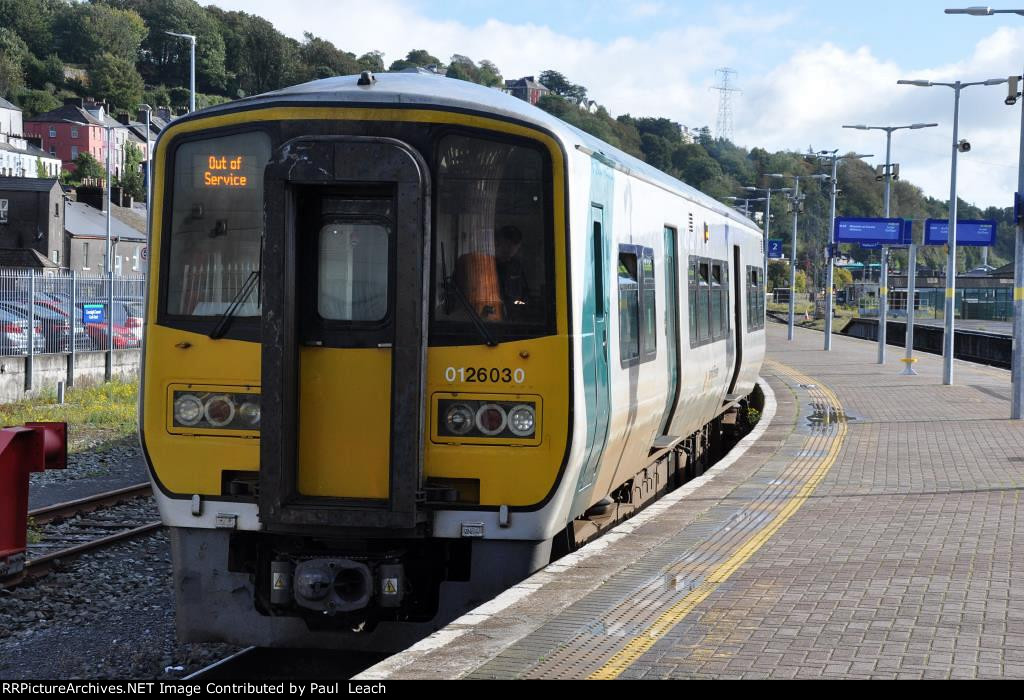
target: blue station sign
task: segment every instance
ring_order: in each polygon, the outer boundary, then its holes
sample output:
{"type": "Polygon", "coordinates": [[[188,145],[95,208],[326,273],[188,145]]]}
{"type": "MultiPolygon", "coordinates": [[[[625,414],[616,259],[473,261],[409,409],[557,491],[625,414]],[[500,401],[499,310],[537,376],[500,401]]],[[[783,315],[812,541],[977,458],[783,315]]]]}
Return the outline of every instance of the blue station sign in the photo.
{"type": "MultiPolygon", "coordinates": [[[[992,246],[995,242],[997,222],[993,220],[958,220],[956,227],[956,244],[962,246],[992,246]]],[[[947,245],[949,237],[949,223],[947,219],[928,219],[925,223],[924,245],[947,245]]]]}
{"type": "Polygon", "coordinates": [[[908,228],[904,219],[892,218],[837,217],[835,221],[834,234],[834,242],[842,244],[862,244],[905,245],[906,241],[908,228]]]}
{"type": "Polygon", "coordinates": [[[90,324],[105,323],[105,308],[103,304],[83,304],[83,322],[86,324],[90,324]]]}
{"type": "Polygon", "coordinates": [[[767,256],[770,259],[779,259],[783,258],[783,239],[768,239],[767,256]]]}

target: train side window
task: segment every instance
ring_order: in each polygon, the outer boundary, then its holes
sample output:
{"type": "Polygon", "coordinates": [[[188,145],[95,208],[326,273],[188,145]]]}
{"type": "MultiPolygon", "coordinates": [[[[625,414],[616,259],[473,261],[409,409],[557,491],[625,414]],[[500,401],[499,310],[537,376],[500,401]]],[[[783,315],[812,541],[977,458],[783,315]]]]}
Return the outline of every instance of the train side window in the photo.
{"type": "Polygon", "coordinates": [[[706,260],[701,260],[698,264],[697,314],[697,333],[698,341],[701,345],[711,340],[710,323],[710,296],[711,292],[710,263],[706,260]]]}
{"type": "Polygon", "coordinates": [[[652,249],[644,249],[641,259],[641,303],[643,319],[642,338],[642,352],[644,361],[656,359],[657,351],[656,295],[655,278],[655,269],[652,249]]]}
{"type": "Polygon", "coordinates": [[[710,314],[711,322],[711,336],[714,341],[724,336],[723,321],[723,285],[722,266],[720,262],[714,262],[711,266],[711,281],[710,298],[711,308],[710,314]]]}
{"type": "Polygon", "coordinates": [[[689,338],[691,347],[696,347],[699,342],[697,330],[697,312],[698,278],[697,266],[698,264],[696,258],[691,257],[689,262],[688,271],[688,295],[689,327],[689,338]]]}
{"type": "Polygon", "coordinates": [[[619,338],[620,362],[622,367],[628,367],[637,364],[640,358],[640,291],[637,256],[632,253],[620,252],[618,266],[619,310],[619,338]]]}
{"type": "Polygon", "coordinates": [[[748,266],[747,300],[747,327],[748,331],[758,330],[764,327],[764,306],[763,275],[757,267],[748,266]]]}

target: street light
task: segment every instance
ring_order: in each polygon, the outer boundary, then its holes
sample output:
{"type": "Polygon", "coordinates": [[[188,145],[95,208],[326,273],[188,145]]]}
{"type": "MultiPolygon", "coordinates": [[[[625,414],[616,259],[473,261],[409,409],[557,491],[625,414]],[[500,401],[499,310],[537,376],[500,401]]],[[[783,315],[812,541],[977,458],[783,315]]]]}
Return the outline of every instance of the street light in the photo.
{"type": "Polygon", "coordinates": [[[795,287],[797,256],[797,241],[799,206],[802,199],[799,190],[801,180],[808,179],[815,179],[819,180],[829,178],[826,174],[806,175],[787,175],[775,173],[766,177],[785,178],[790,178],[794,180],[793,194],[788,197],[793,203],[793,225],[791,243],[790,283],[788,328],[787,339],[791,342],[794,338],[795,308],[795,287]]]}
{"type": "MultiPolygon", "coordinates": [[[[782,188],[760,188],[751,186],[743,187],[744,190],[752,192],[763,192],[766,194],[765,201],[766,202],[764,215],[765,219],[763,253],[763,275],[766,289],[768,262],[768,244],[770,237],[771,213],[770,214],[771,197],[773,192],[791,192],[791,188],[786,187],[782,188]]],[[[785,177],[781,174],[772,174],[767,177],[785,177]]]]}
{"type": "MultiPolygon", "coordinates": [[[[916,123],[910,125],[896,126],[843,125],[843,128],[862,130],[878,130],[886,132],[886,159],[884,175],[885,180],[884,199],[884,218],[890,218],[891,183],[892,179],[891,150],[892,132],[899,130],[917,130],[926,128],[937,127],[938,123],[916,123]]],[[[878,364],[884,364],[886,353],[887,331],[888,295],[888,246],[883,246],[881,250],[881,267],[879,307],[878,355],[877,360],[878,364]]],[[[912,343],[912,334],[909,330],[910,320],[908,316],[908,327],[907,340],[912,343]]]]}
{"type": "Polygon", "coordinates": [[[960,94],[963,89],[978,85],[991,86],[1007,83],[1006,78],[964,83],[960,81],[949,83],[921,80],[898,80],[897,84],[922,87],[943,86],[955,90],[950,195],[949,208],[948,239],[947,244],[948,250],[944,312],[945,316],[943,344],[943,384],[953,385],[954,321],[953,317],[955,304],[957,197],[956,191],[957,159],[961,145],[958,140],[958,129],[960,94]]]}
{"type": "Polygon", "coordinates": [[[833,293],[834,277],[833,248],[835,244],[834,235],[836,214],[838,166],[840,160],[849,159],[859,159],[873,157],[873,154],[860,154],[852,153],[842,156],[838,156],[838,149],[831,151],[821,151],[817,154],[820,159],[831,161],[831,175],[830,180],[831,186],[829,248],[827,258],[826,303],[824,351],[831,351],[833,316],[833,293]]]}
{"type": "Polygon", "coordinates": [[[146,194],[147,230],[146,232],[147,240],[150,235],[151,226],[152,194],[152,173],[151,169],[152,153],[152,145],[150,139],[150,128],[152,107],[144,103],[139,105],[139,110],[146,112],[146,194]]]}
{"type": "MultiPolygon", "coordinates": [[[[1018,291],[1024,288],[1024,220],[1017,218],[1016,225],[1014,268],[1014,312],[1011,369],[1012,382],[1011,401],[1011,419],[1018,420],[1024,418],[1024,299],[1018,291]]],[[[1024,9],[995,10],[988,7],[972,7],[963,9],[946,9],[945,14],[966,14],[976,16],[989,16],[995,14],[1016,14],[1024,17],[1024,9]]],[[[1018,198],[1024,191],[1024,110],[1022,110],[1018,176],[1018,198]]],[[[1015,89],[1011,89],[1011,95],[1007,97],[1006,103],[1009,107],[1015,104],[1017,96],[1015,89]]]]}
{"type": "Polygon", "coordinates": [[[191,67],[190,72],[190,97],[189,112],[195,112],[195,64],[196,36],[188,34],[165,31],[166,34],[181,38],[186,38],[190,40],[191,67]]]}
{"type": "Polygon", "coordinates": [[[728,196],[723,198],[730,201],[740,202],[741,200],[744,204],[743,209],[744,216],[750,217],[749,204],[752,202],[756,202],[765,201],[765,198],[751,198],[728,196]]]}

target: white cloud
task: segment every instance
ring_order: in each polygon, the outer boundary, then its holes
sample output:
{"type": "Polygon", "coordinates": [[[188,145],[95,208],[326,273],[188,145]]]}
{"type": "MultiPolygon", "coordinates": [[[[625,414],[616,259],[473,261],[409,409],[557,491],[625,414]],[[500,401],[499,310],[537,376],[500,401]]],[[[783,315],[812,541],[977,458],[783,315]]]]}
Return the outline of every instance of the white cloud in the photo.
{"type": "MultiPolygon", "coordinates": [[[[710,92],[715,68],[743,59],[749,64],[757,37],[784,46],[784,27],[797,19],[793,12],[767,14],[761,6],[733,5],[717,8],[713,20],[699,27],[675,7],[655,0],[629,5],[623,15],[657,17],[659,30],[643,37],[628,34],[637,24],[629,22],[614,41],[603,43],[558,31],[540,22],[514,24],[493,18],[477,25],[431,17],[425,5],[407,0],[375,0],[372,4],[350,0],[304,0],[298,13],[276,0],[212,0],[219,6],[261,15],[286,34],[300,39],[309,30],[355,53],[378,49],[389,63],[414,48],[425,48],[445,61],[454,53],[495,61],[506,77],[538,74],[551,67],[589,88],[591,96],[615,114],[666,116],[690,126],[715,125],[718,96],[710,92]]],[[[902,175],[935,197],[947,198],[953,92],[944,88],[922,89],[895,85],[898,78],[977,79],[1008,75],[1020,65],[1019,46],[1024,45],[1024,30],[1000,29],[946,66],[904,66],[882,59],[869,47],[849,51],[830,43],[795,50],[781,65],[764,66],[760,74],[747,67],[739,80],[744,92],[734,103],[735,141],[744,145],[776,149],[836,148],[874,153],[884,159],[884,133],[841,130],[843,123],[891,124],[936,121],[941,128],[895,134],[893,159],[901,163],[902,175]]],[[[1003,106],[1003,88],[976,87],[965,91],[961,117],[962,131],[975,148],[961,159],[960,196],[980,204],[1008,205],[1016,185],[1017,111],[1003,106]]]]}

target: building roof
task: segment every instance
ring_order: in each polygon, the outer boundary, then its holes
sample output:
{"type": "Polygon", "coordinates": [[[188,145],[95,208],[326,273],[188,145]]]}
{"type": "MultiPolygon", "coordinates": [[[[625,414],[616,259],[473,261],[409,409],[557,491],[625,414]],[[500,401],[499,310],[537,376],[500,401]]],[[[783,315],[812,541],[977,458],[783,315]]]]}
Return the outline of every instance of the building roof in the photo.
{"type": "Polygon", "coordinates": [[[55,109],[25,120],[26,123],[33,123],[62,122],[97,125],[102,125],[102,122],[83,108],[73,104],[65,104],[55,109]]]}
{"type": "MultiPolygon", "coordinates": [[[[72,237],[95,238],[106,238],[106,217],[105,213],[85,203],[67,201],[65,209],[65,229],[72,237]]],[[[121,220],[116,213],[112,212],[111,221],[111,237],[121,240],[137,240],[143,242],[147,240],[145,232],[137,229],[121,220]]]]}
{"type": "Polygon", "coordinates": [[[33,157],[50,159],[51,160],[59,160],[55,157],[32,144],[28,144],[25,148],[19,148],[7,142],[0,142],[0,150],[15,153],[27,155],[33,157]]]}
{"type": "Polygon", "coordinates": [[[57,179],[29,177],[0,177],[0,192],[23,191],[47,192],[53,189],[58,183],[57,179]]]}
{"type": "Polygon", "coordinates": [[[0,248],[0,267],[5,268],[58,268],[61,267],[34,249],[28,248],[0,248]]]}
{"type": "Polygon", "coordinates": [[[21,108],[13,104],[0,96],[0,108],[18,111],[22,111],[21,108]]]}

